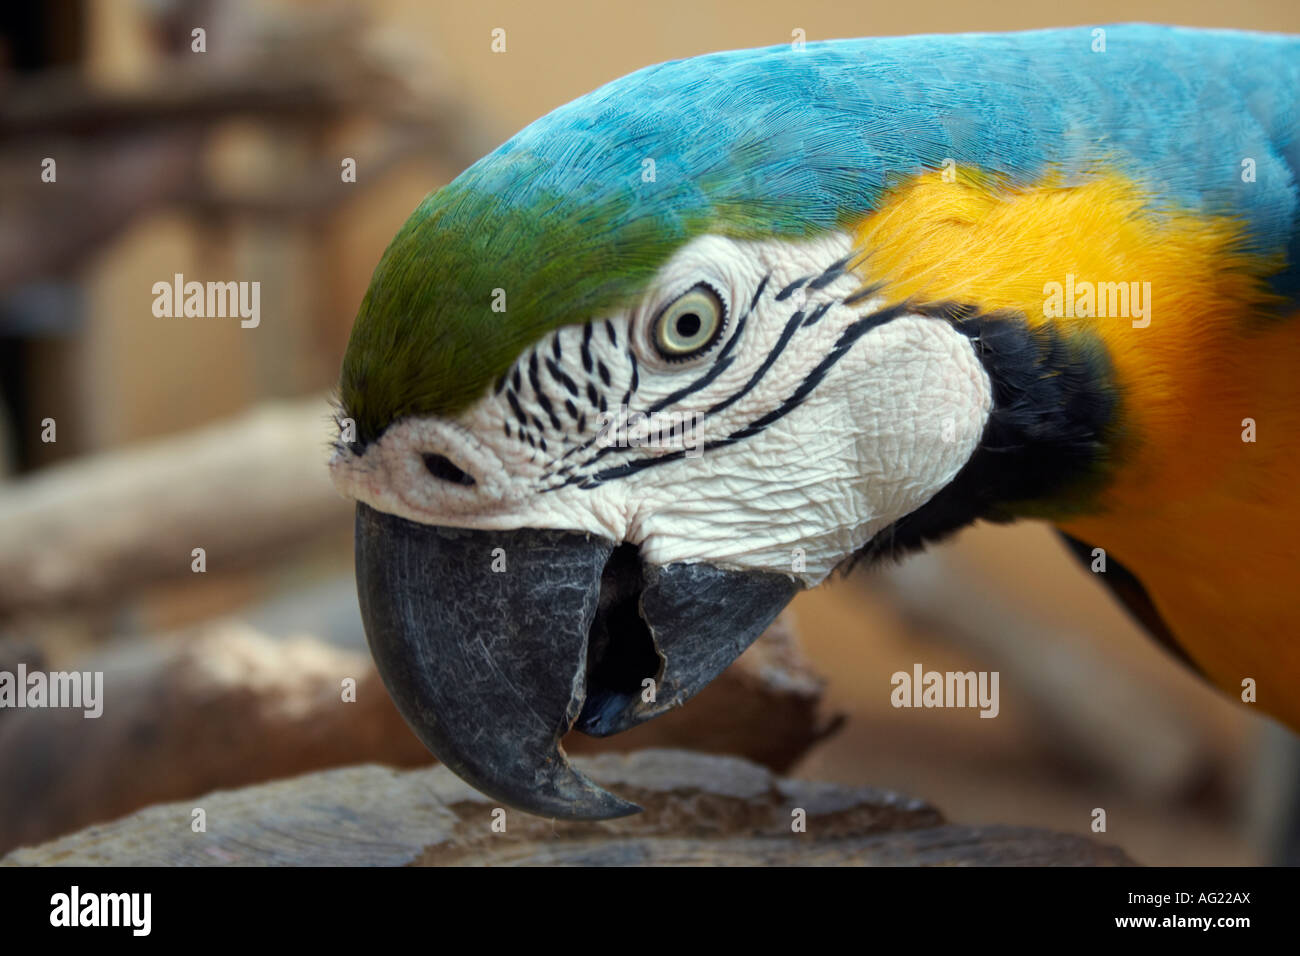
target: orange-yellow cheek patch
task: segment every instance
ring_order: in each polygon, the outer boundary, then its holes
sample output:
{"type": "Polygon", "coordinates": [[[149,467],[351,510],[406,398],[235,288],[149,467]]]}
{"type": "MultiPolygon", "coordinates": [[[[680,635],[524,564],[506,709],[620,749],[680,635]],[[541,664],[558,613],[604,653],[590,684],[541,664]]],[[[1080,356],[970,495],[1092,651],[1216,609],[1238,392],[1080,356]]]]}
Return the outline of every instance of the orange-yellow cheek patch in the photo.
{"type": "MultiPolygon", "coordinates": [[[[1223,406],[1222,359],[1242,347],[1253,317],[1269,300],[1262,278],[1277,266],[1241,251],[1243,230],[1236,220],[1156,207],[1133,182],[1110,174],[1070,188],[1048,181],[1034,188],[1014,190],[968,176],[949,181],[936,171],[903,184],[854,230],[860,254],[854,265],[866,284],[880,283],[891,301],[953,302],[1018,312],[1033,326],[1048,322],[1092,336],[1105,345],[1120,392],[1124,445],[1113,450],[1149,501],[1152,483],[1179,479],[1165,472],[1170,462],[1189,463],[1197,453],[1209,453],[1205,433],[1227,425],[1234,413],[1223,406]]],[[[1121,482],[1113,487],[1107,506],[1138,502],[1138,493],[1121,482]]]]}
{"type": "MultiPolygon", "coordinates": [[[[1239,251],[1242,229],[1235,220],[1155,208],[1133,183],[1118,177],[1101,177],[1080,186],[1064,187],[1048,182],[1033,189],[1014,191],[962,177],[947,183],[940,173],[925,174],[896,190],[878,211],[859,223],[855,231],[861,253],[857,266],[867,281],[886,283],[893,296],[928,301],[955,301],[1016,309],[1034,323],[1055,319],[1131,318],[1141,325],[1149,318],[1168,328],[1188,320],[1182,316],[1213,316],[1227,306],[1237,310],[1264,298],[1259,278],[1271,265],[1239,251]],[[1151,300],[1140,303],[1144,315],[1107,316],[1109,296],[1093,297],[1091,309],[1073,309],[1102,283],[1150,289],[1151,300]],[[1074,296],[1064,296],[1067,285],[1075,290],[1074,296]]],[[[1112,322],[1115,342],[1123,342],[1132,322],[1112,322]]]]}

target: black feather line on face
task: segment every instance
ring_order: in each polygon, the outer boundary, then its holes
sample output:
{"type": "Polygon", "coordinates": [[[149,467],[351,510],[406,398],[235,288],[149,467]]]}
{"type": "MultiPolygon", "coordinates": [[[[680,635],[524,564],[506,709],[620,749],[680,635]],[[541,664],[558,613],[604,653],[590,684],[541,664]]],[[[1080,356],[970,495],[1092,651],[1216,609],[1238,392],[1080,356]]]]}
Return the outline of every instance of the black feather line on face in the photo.
{"type": "Polygon", "coordinates": [[[868,299],[877,293],[883,286],[879,283],[866,286],[843,300],[843,305],[854,305],[868,299]]]}
{"type": "MultiPolygon", "coordinates": [[[[771,279],[769,272],[760,281],[746,311],[742,314],[729,338],[713,360],[709,369],[704,375],[663,399],[648,406],[643,414],[654,414],[707,386],[726,370],[734,361],[731,354],[742,336],[749,316],[760,300],[771,279]]],[[[563,481],[544,490],[552,490],[580,481],[581,477],[574,477],[572,473],[577,467],[588,466],[606,455],[623,449],[610,445],[602,448],[585,461],[567,466],[557,475],[563,481]]],[[[630,401],[637,389],[639,381],[639,367],[635,356],[630,350],[626,353],[631,367],[631,384],[623,399],[623,407],[630,407],[630,401]]],[[[590,380],[587,384],[587,398],[593,406],[599,398],[600,413],[606,411],[603,393],[598,396],[594,385],[590,380]]],[[[596,442],[594,438],[567,450],[560,460],[565,460],[582,451],[588,450],[596,442]]],[[[584,329],[588,334],[592,326],[588,325],[584,329]]]]}
{"type": "Polygon", "coordinates": [[[834,263],[825,270],[821,275],[809,282],[808,286],[809,290],[819,290],[829,285],[842,276],[851,257],[847,257],[834,263]]]}
{"type": "Polygon", "coordinates": [[[810,314],[803,324],[804,328],[810,327],[816,324],[827,312],[833,303],[824,303],[810,314]]]}
{"type": "Polygon", "coordinates": [[[622,406],[629,406],[632,397],[638,389],[639,383],[639,375],[638,364],[634,354],[629,350],[627,354],[631,369],[631,376],[630,383],[623,397],[622,402],[622,406]]]}
{"type": "MultiPolygon", "coordinates": [[[[748,306],[723,347],[713,359],[709,371],[703,376],[659,402],[647,407],[645,414],[652,414],[706,386],[732,364],[731,354],[742,335],[748,317],[757,306],[771,279],[771,273],[767,273],[759,283],[748,306]]],[[[549,491],[582,480],[572,475],[576,468],[590,465],[607,454],[621,450],[615,446],[605,446],[584,461],[569,463],[551,475],[559,482],[544,489],[549,491]]],[[[630,366],[630,383],[622,398],[622,406],[629,408],[639,386],[639,363],[630,348],[625,352],[630,366]]],[[[608,411],[603,391],[598,391],[594,383],[589,379],[586,383],[586,397],[589,405],[603,413],[608,411]]],[[[582,349],[584,366],[590,374],[598,363],[592,359],[589,349],[593,325],[589,323],[583,327],[582,349]]],[[[572,445],[557,460],[562,463],[581,452],[590,450],[600,436],[572,445]]],[[[577,434],[585,435],[586,416],[583,412],[577,434]]],[[[599,363],[601,373],[608,374],[603,363],[599,363]]]]}
{"type": "MultiPolygon", "coordinates": [[[[1005,313],[982,313],[973,307],[947,304],[925,307],[904,303],[861,317],[845,329],[830,352],[779,407],[720,440],[704,443],[703,452],[753,437],[798,407],[862,336],[903,315],[929,315],[946,320],[970,339],[993,384],[993,408],[976,451],[957,476],[927,504],[883,529],[847,563],[901,556],[979,519],[1011,521],[1020,509],[1069,497],[1099,481],[1100,465],[1108,453],[1118,415],[1119,399],[1106,353],[1094,340],[1067,336],[1054,327],[1031,328],[1022,316],[1005,313]]],[[[685,449],[659,456],[638,458],[589,475],[571,474],[564,483],[588,488],[685,457],[685,449]]]]}
{"type": "Polygon", "coordinates": [[[779,339],[764,361],[747,382],[739,391],[712,406],[704,413],[706,418],[729,407],[753,389],[769,370],[786,347],[803,320],[803,311],[796,311],[787,322],[779,339]]]}
{"type": "Polygon", "coordinates": [[[572,396],[579,396],[579,389],[577,385],[570,376],[566,373],[552,359],[547,358],[545,362],[545,366],[550,376],[558,383],[572,396]]]}
{"type": "MultiPolygon", "coordinates": [[[[803,379],[790,397],[767,414],[723,438],[705,443],[702,448],[703,453],[741,441],[757,434],[796,410],[859,339],[872,330],[910,312],[901,306],[862,317],[845,329],[829,354],[803,379]]],[[[586,477],[576,476],[570,481],[583,488],[591,488],[622,477],[685,457],[686,449],[682,449],[654,458],[638,458],[586,477]]],[[[719,405],[728,405],[750,389],[758,378],[751,378],[746,388],[719,405]]],[[[798,326],[797,320],[787,324],[787,330],[791,335],[798,326]]],[[[784,342],[778,342],[772,353],[784,349],[784,342]]],[[[770,367],[771,362],[764,362],[764,368],[770,367]]]]}
{"type": "Polygon", "coordinates": [[[774,300],[779,302],[785,300],[806,283],[810,281],[811,276],[805,276],[795,280],[781,290],[775,295],[774,300]]]}
{"type": "Polygon", "coordinates": [[[715,361],[706,373],[682,388],[651,404],[647,410],[647,414],[654,414],[694,393],[708,386],[732,364],[733,359],[720,357],[720,361],[715,361]]]}
{"type": "MultiPolygon", "coordinates": [[[[709,385],[735,361],[731,354],[741,340],[748,318],[759,302],[771,279],[769,272],[760,282],[747,308],[738,321],[734,330],[714,359],[709,369],[704,375],[647,408],[643,414],[654,414],[709,385]]],[[[704,412],[703,417],[728,407],[750,392],[770,369],[804,322],[804,312],[798,310],[789,318],[777,343],[768,353],[760,367],[740,390],[704,412]]],[[[587,459],[567,465],[554,476],[561,480],[543,490],[550,491],[580,482],[582,487],[595,487],[590,482],[603,474],[575,474],[576,469],[589,467],[607,455],[628,450],[614,445],[608,445],[599,449],[587,459]]],[[[628,352],[632,367],[633,387],[624,399],[623,405],[630,408],[629,397],[635,389],[637,370],[635,356],[628,352]]],[[[596,438],[567,450],[560,460],[568,459],[577,452],[587,450],[596,438]]],[[[841,276],[846,259],[832,265],[823,275],[841,276]]],[[[652,459],[661,463],[678,459],[682,454],[674,453],[652,459]]],[[[823,313],[834,304],[834,300],[824,304],[818,312],[823,313]]],[[[796,281],[793,288],[807,281],[806,277],[796,281]]],[[[603,394],[601,394],[601,412],[605,411],[603,394]]],[[[648,465],[639,465],[632,470],[639,470],[648,465]]],[[[636,464],[628,461],[623,467],[636,464]]],[[[589,393],[594,390],[588,382],[589,393]]],[[[725,439],[720,444],[730,443],[725,439]]]]}
{"type": "MultiPolygon", "coordinates": [[[[904,314],[910,314],[905,306],[899,306],[859,318],[842,332],[831,352],[811,371],[807,374],[792,394],[776,409],[722,439],[704,443],[702,452],[726,446],[759,433],[798,407],[862,335],[904,314]]],[[[593,488],[607,481],[618,479],[654,466],[678,460],[685,456],[687,450],[681,449],[664,455],[635,459],[588,476],[574,475],[565,484],[577,483],[581,488],[593,488]]],[[[741,391],[720,403],[705,413],[705,418],[715,410],[726,407],[750,390],[772,364],[788,342],[802,319],[798,313],[787,325],[782,336],[760,368],[741,391]]]]}
{"type": "Polygon", "coordinates": [[[506,393],[507,399],[513,413],[521,426],[521,430],[526,430],[528,426],[528,421],[514,390],[508,390],[506,393]]]}
{"type": "MultiPolygon", "coordinates": [[[[528,374],[529,382],[540,406],[557,432],[562,432],[563,426],[555,412],[550,398],[543,389],[540,381],[538,357],[535,350],[530,357],[528,374]]],[[[544,428],[538,423],[539,433],[544,433],[544,428]]]]}

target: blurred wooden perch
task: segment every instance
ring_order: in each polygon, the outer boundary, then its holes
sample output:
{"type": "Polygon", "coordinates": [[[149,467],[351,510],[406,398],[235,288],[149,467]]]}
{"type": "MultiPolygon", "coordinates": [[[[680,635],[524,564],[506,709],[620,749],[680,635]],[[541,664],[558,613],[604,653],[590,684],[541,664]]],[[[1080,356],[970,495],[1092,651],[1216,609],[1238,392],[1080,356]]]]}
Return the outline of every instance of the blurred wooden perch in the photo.
{"type": "Polygon", "coordinates": [[[208,573],[276,560],[292,547],[349,529],[352,509],[332,488],[326,468],[330,410],[324,398],[266,405],[238,419],[122,451],[79,459],[0,486],[0,619],[22,612],[84,607],[125,600],[140,589],[192,575],[192,550],[204,548],[208,573]]]}
{"type": "MultiPolygon", "coordinates": [[[[358,762],[413,766],[433,759],[398,716],[367,654],[334,647],[308,637],[276,642],[238,625],[213,626],[194,639],[182,642],[142,641],[120,646],[78,664],[77,670],[104,671],[103,714],[87,720],[77,708],[0,712],[0,854],[17,845],[34,844],[91,823],[112,819],[147,805],[358,762]],[[343,681],[355,680],[355,701],[344,701],[343,681]]],[[[821,710],[822,681],[811,671],[787,625],[778,620],[737,662],[686,706],[610,740],[569,734],[564,747],[574,753],[670,746],[740,755],[783,771],[839,724],[821,710]]]]}

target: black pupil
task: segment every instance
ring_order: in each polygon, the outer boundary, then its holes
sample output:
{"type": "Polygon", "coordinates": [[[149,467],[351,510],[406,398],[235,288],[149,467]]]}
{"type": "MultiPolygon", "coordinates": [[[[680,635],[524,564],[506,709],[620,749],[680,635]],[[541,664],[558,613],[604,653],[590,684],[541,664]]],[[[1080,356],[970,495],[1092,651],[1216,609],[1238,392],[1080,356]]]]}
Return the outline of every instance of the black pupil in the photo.
{"type": "Polygon", "coordinates": [[[677,332],[681,337],[689,339],[693,337],[699,333],[702,323],[700,318],[695,312],[681,314],[676,320],[676,328],[677,332]]]}

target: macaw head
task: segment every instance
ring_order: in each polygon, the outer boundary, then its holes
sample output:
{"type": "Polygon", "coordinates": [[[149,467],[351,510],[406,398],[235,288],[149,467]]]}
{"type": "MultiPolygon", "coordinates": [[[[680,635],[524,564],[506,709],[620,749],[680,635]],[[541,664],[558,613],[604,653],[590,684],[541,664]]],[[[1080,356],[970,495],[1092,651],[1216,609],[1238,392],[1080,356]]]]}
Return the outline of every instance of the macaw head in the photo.
{"type": "Polygon", "coordinates": [[[1067,329],[1004,306],[1041,299],[1042,274],[1030,274],[1031,297],[963,296],[986,273],[1019,273],[1022,236],[976,258],[950,246],[941,229],[1005,214],[997,195],[1087,166],[1089,157],[1070,152],[1062,97],[1019,82],[1027,68],[999,38],[945,38],[941,56],[890,43],[844,43],[721,54],[653,67],[610,84],[538,120],[421,204],[384,253],[357,318],[343,366],[340,401],[344,432],[330,466],[338,488],[356,501],[357,588],[372,652],[398,708],[429,748],[464,779],[508,804],[555,817],[610,817],[636,809],[573,770],[559,743],[568,730],[611,735],[680,705],[729,665],[795,595],[855,558],[899,554],[981,517],[1002,519],[1080,497],[1102,469],[1117,404],[1106,351],[1084,329],[1067,329]],[[1004,65],[980,84],[954,84],[950,76],[985,57],[1004,65]],[[953,182],[942,172],[952,158],[974,177],[953,182]]]}

